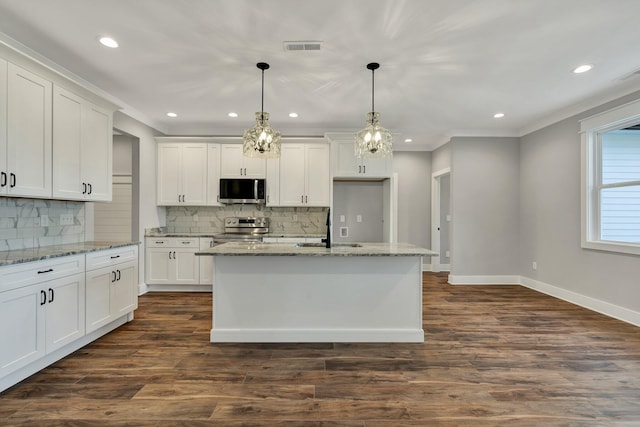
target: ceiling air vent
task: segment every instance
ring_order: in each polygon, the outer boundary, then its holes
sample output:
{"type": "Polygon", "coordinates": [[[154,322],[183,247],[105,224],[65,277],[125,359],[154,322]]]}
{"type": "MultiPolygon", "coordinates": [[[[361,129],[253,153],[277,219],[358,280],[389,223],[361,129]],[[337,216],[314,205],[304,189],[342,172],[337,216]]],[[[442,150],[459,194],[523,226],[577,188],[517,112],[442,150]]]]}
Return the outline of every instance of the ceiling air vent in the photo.
{"type": "Polygon", "coordinates": [[[317,41],[284,41],[283,46],[285,51],[317,51],[321,50],[321,43],[323,42],[317,41]]]}

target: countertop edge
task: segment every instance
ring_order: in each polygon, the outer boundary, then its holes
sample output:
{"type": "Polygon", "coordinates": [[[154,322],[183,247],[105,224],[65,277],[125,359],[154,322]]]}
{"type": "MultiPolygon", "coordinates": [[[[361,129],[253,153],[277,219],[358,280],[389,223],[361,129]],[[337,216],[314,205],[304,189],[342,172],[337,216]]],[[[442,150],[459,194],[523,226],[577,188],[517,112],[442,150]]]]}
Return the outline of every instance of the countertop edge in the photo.
{"type": "Polygon", "coordinates": [[[0,267],[25,263],[39,261],[61,257],[77,255],[129,246],[138,246],[142,243],[138,241],[122,242],[102,242],[91,241],[87,242],[46,246],[34,248],[5,251],[0,251],[0,267]],[[26,253],[30,251],[35,252],[45,252],[40,254],[36,253],[30,254],[26,253]],[[11,253],[15,253],[15,258],[10,260],[11,253]]]}

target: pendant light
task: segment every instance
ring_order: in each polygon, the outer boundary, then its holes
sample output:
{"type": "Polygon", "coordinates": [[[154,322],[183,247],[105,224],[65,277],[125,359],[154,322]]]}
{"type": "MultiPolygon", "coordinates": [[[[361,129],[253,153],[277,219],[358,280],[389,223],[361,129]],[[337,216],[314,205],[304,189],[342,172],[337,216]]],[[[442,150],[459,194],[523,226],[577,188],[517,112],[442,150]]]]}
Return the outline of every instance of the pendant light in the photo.
{"type": "Polygon", "coordinates": [[[256,119],[256,125],[252,128],[245,130],[243,134],[243,153],[246,157],[269,158],[278,158],[280,155],[280,140],[281,136],[279,132],[271,128],[269,124],[269,113],[264,112],[264,71],[270,67],[268,63],[260,62],[255,66],[262,71],[262,84],[261,107],[261,111],[255,113],[256,119]]]}
{"type": "Polygon", "coordinates": [[[370,63],[365,67],[372,71],[372,105],[371,112],[367,113],[366,127],[360,131],[355,136],[355,155],[359,158],[368,158],[383,157],[392,155],[392,134],[387,130],[379,125],[379,113],[375,112],[374,103],[374,73],[381,65],[377,63],[370,63]]]}

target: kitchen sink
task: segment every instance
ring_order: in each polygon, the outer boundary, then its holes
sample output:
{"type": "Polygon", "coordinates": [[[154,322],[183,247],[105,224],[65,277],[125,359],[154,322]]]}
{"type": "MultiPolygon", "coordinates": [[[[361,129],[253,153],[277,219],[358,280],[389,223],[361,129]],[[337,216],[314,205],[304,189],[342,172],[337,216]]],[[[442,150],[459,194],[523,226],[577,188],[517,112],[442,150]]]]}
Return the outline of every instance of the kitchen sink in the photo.
{"type": "MultiPolygon", "coordinates": [[[[339,248],[343,247],[344,248],[349,247],[354,248],[358,247],[362,247],[362,245],[357,243],[334,243],[333,245],[332,243],[332,248],[339,248]]],[[[310,247],[319,248],[324,247],[327,245],[324,243],[297,243],[293,246],[298,247],[310,247]]]]}

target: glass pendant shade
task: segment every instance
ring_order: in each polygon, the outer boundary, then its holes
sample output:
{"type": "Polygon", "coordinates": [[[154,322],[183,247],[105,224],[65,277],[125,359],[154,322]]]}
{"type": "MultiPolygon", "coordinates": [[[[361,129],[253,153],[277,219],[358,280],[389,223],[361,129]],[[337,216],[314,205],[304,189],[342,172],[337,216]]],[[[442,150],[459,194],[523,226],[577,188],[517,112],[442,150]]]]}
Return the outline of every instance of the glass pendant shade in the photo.
{"type": "Polygon", "coordinates": [[[262,71],[261,111],[256,113],[256,125],[252,128],[245,130],[243,134],[243,153],[245,157],[266,158],[279,158],[281,149],[280,140],[281,136],[280,133],[271,128],[269,124],[269,113],[264,112],[264,70],[269,69],[269,64],[261,62],[255,65],[262,71]]]}
{"type": "Polygon", "coordinates": [[[367,123],[366,127],[357,133],[355,137],[355,155],[359,158],[369,158],[384,157],[392,154],[393,146],[391,133],[387,129],[382,127],[378,124],[379,120],[379,112],[369,112],[367,115],[367,123]]]}
{"type": "Polygon", "coordinates": [[[371,112],[367,113],[366,127],[355,134],[355,142],[354,151],[357,158],[378,158],[392,155],[393,147],[391,133],[385,128],[379,125],[379,113],[375,112],[374,103],[374,72],[381,66],[377,63],[369,63],[366,68],[372,71],[372,105],[371,112]]]}
{"type": "Polygon", "coordinates": [[[245,130],[243,136],[243,152],[246,157],[271,158],[278,158],[280,154],[281,143],[280,145],[281,134],[270,127],[269,122],[269,113],[263,112],[256,112],[256,125],[252,128],[245,130]]]}

